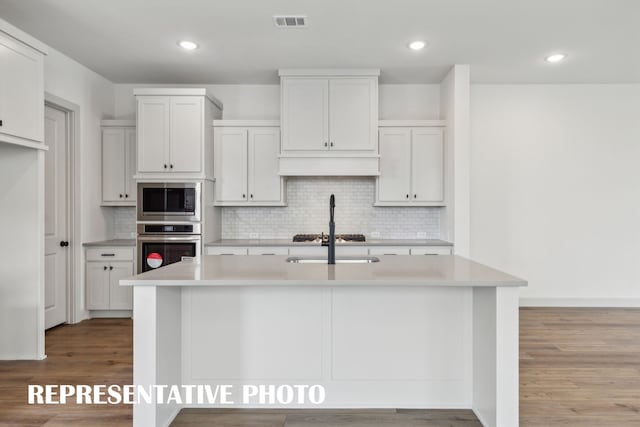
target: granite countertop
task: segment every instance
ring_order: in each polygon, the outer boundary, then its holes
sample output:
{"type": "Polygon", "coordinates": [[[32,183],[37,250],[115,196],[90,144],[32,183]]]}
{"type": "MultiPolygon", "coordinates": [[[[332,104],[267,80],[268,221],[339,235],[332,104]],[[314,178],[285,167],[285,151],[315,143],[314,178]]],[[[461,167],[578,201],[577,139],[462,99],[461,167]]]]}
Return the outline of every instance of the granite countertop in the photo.
{"type": "Polygon", "coordinates": [[[416,286],[479,287],[526,286],[528,282],[462,257],[451,255],[429,257],[401,256],[379,256],[379,262],[364,264],[299,264],[286,262],[287,256],[248,256],[236,257],[206,256],[173,264],[119,281],[121,285],[128,286],[337,286],[416,286]]]}
{"type": "Polygon", "coordinates": [[[109,239],[111,240],[96,241],[92,242],[87,242],[83,243],[83,247],[106,247],[129,246],[136,246],[136,239],[109,239]]]}
{"type": "MultiPolygon", "coordinates": [[[[205,246],[230,246],[245,247],[278,246],[321,246],[316,242],[294,242],[290,239],[222,239],[205,243],[205,246]]],[[[437,239],[370,239],[364,242],[335,243],[340,246],[454,246],[449,242],[437,239]]]]}

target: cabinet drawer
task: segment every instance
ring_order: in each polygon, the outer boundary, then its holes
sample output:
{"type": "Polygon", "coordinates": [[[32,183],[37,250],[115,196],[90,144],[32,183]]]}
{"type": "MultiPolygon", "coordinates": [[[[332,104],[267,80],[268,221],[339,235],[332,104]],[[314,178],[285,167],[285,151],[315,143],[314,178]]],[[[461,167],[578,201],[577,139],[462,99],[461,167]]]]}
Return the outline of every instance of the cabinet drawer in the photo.
{"type": "Polygon", "coordinates": [[[103,247],[101,248],[92,248],[86,250],[86,261],[134,261],[134,247],[103,247]]]}
{"type": "Polygon", "coordinates": [[[248,247],[248,255],[289,255],[289,249],[286,247],[248,247]]]}
{"type": "Polygon", "coordinates": [[[434,247],[423,247],[411,248],[411,255],[451,255],[452,248],[448,246],[436,246],[434,247]]]}
{"type": "Polygon", "coordinates": [[[206,251],[207,255],[247,255],[247,248],[239,247],[207,247],[206,251]]]}
{"type": "Polygon", "coordinates": [[[369,251],[370,255],[410,255],[410,248],[406,247],[371,247],[369,251]]]}

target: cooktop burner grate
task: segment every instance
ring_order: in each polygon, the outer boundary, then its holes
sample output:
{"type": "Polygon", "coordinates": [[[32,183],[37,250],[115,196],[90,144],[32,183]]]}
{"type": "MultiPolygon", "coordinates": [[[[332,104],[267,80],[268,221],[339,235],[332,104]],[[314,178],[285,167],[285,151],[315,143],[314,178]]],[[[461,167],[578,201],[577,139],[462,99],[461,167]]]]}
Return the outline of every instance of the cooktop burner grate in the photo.
{"type": "MultiPolygon", "coordinates": [[[[321,233],[323,234],[298,234],[293,237],[293,242],[320,242],[328,240],[328,234],[321,233]]],[[[336,242],[364,242],[367,240],[363,234],[336,234],[336,242]]]]}

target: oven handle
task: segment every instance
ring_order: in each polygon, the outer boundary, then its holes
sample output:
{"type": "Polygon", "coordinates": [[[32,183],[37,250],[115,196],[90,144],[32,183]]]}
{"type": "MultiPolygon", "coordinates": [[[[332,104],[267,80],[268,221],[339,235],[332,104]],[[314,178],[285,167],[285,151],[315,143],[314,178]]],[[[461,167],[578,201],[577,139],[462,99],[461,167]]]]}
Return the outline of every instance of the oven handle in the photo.
{"type": "Polygon", "coordinates": [[[200,235],[195,236],[185,235],[171,235],[167,236],[157,235],[139,235],[137,240],[140,242],[147,242],[170,241],[177,241],[194,242],[202,240],[200,235]]]}

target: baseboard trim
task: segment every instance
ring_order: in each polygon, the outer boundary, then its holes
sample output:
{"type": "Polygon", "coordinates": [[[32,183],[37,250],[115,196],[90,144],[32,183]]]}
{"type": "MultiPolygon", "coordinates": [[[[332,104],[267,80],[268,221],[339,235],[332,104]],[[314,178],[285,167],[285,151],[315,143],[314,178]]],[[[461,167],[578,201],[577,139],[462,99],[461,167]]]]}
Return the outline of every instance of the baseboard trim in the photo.
{"type": "Polygon", "coordinates": [[[640,308],[640,298],[520,298],[519,303],[520,307],[600,307],[605,308],[609,307],[622,308],[640,308]]]}

